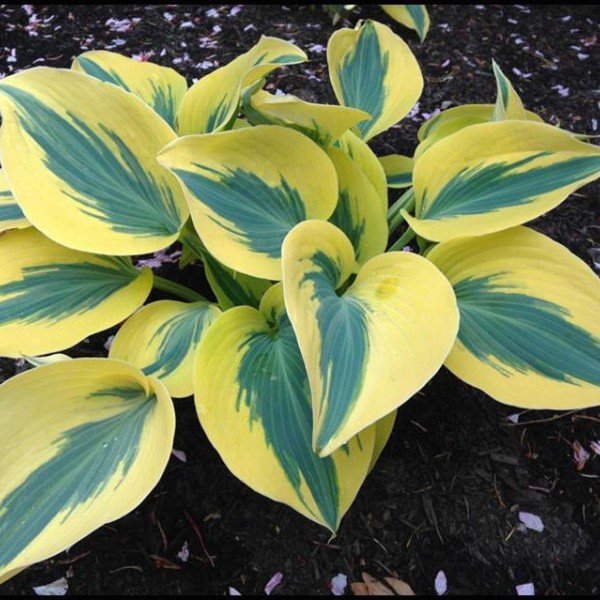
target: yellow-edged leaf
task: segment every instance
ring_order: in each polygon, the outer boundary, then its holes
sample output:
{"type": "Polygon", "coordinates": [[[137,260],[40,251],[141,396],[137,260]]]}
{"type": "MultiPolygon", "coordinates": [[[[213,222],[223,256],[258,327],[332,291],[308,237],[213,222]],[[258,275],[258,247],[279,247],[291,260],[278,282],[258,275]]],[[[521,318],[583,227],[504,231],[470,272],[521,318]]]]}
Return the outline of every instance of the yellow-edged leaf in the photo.
{"type": "Polygon", "coordinates": [[[420,96],[423,88],[423,79],[419,65],[407,44],[388,27],[371,19],[358,24],[354,30],[345,28],[336,31],[330,38],[327,48],[327,56],[330,79],[336,96],[340,104],[364,110],[372,116],[370,120],[359,123],[356,127],[362,139],[367,140],[387,129],[402,119],[410,110],[420,96]]]}
{"type": "Polygon", "coordinates": [[[0,168],[0,233],[4,231],[16,228],[25,228],[31,225],[25,217],[21,209],[14,198],[4,171],[0,168]]]}
{"type": "Polygon", "coordinates": [[[419,36],[421,42],[423,42],[429,29],[430,23],[429,15],[425,5],[402,5],[397,4],[393,5],[380,5],[383,10],[395,20],[405,26],[416,31],[419,36]]]}
{"type": "Polygon", "coordinates": [[[19,357],[23,355],[39,355],[66,349],[92,334],[108,328],[123,320],[143,304],[152,287],[152,272],[148,267],[139,271],[134,268],[129,258],[101,256],[74,251],[54,243],[34,228],[5,232],[0,238],[0,262],[3,266],[0,272],[0,356],[19,357]]]}
{"type": "Polygon", "coordinates": [[[519,96],[509,79],[505,75],[497,64],[493,59],[492,64],[497,86],[497,97],[492,117],[493,121],[506,119],[527,120],[527,113],[519,96]]]}
{"type": "Polygon", "coordinates": [[[397,409],[376,422],[374,426],[376,430],[375,441],[372,459],[370,464],[369,471],[373,469],[380,456],[388,442],[392,433],[397,414],[397,409]]]}
{"type": "Polygon", "coordinates": [[[187,84],[185,78],[173,69],[145,61],[136,60],[117,53],[104,50],[86,51],[75,58],[71,68],[87,74],[105,82],[111,83],[139,97],[167,122],[174,130],[178,109],[187,90],[187,84]]]}
{"type": "Polygon", "coordinates": [[[353,160],[341,150],[332,147],[327,149],[327,153],[336,168],[339,192],[339,199],[335,210],[329,220],[346,234],[353,246],[358,264],[362,264],[372,257],[385,251],[389,234],[386,216],[386,212],[382,207],[379,196],[367,177],[353,160]]]}
{"type": "MultiPolygon", "coordinates": [[[[492,121],[495,107],[493,104],[468,104],[447,109],[425,121],[418,131],[417,136],[420,142],[415,151],[414,160],[416,160],[429,148],[436,142],[468,126],[492,121]]],[[[532,111],[525,111],[527,120],[543,123],[542,118],[532,111]]]]}
{"type": "Polygon", "coordinates": [[[545,236],[528,228],[520,226],[489,235],[451,240],[437,245],[428,253],[428,257],[450,280],[456,293],[460,314],[460,327],[456,344],[445,364],[456,375],[468,383],[481,389],[500,402],[528,409],[574,409],[600,405],[600,281],[588,266],[564,247],[545,236]]]}
{"type": "Polygon", "coordinates": [[[226,310],[234,306],[251,306],[257,308],[263,295],[271,286],[272,282],[237,272],[224,265],[208,252],[201,241],[190,220],[183,229],[179,239],[183,245],[182,258],[187,249],[185,260],[191,262],[194,258],[198,258],[202,261],[207,279],[211,289],[217,299],[220,309],[226,310]]]}
{"type": "Polygon", "coordinates": [[[335,169],[325,152],[313,141],[296,131],[276,125],[260,125],[250,128],[181,138],[168,146],[159,154],[159,161],[179,178],[186,192],[194,225],[208,251],[221,262],[232,269],[260,278],[281,280],[281,244],[288,231],[297,223],[309,218],[328,219],[337,205],[337,179],[335,169]]]}
{"type": "Polygon", "coordinates": [[[299,48],[289,42],[273,37],[263,35],[255,46],[226,65],[201,78],[187,92],[181,104],[177,119],[179,135],[208,133],[222,130],[235,118],[243,89],[255,83],[280,66],[304,62],[307,58],[306,54],[299,48]]]}
{"type": "Polygon", "coordinates": [[[377,192],[383,209],[387,212],[388,202],[388,194],[386,176],[384,169],[378,158],[370,148],[367,143],[362,140],[352,132],[348,131],[341,136],[332,146],[339,148],[347,154],[357,165],[367,177],[377,192]]]}
{"type": "Polygon", "coordinates": [[[412,172],[414,164],[413,158],[398,154],[389,155],[378,157],[386,175],[387,185],[389,188],[400,189],[412,186],[412,172]]]}
{"type": "Polygon", "coordinates": [[[154,378],[147,378],[137,369],[120,361],[80,358],[42,366],[15,376],[0,386],[0,535],[0,582],[30,565],[55,555],[69,547],[105,523],[115,520],[133,510],[156,485],[168,461],[172,447],[175,419],[172,403],[164,386],[154,378]]]}
{"type": "Polygon", "coordinates": [[[122,360],[139,368],[147,375],[157,377],[165,386],[171,396],[177,398],[191,396],[193,392],[193,379],[192,374],[196,350],[204,333],[221,312],[216,305],[205,301],[191,303],[171,300],[162,300],[148,304],[129,317],[117,333],[110,348],[109,357],[122,360]]]}
{"type": "Polygon", "coordinates": [[[442,241],[457,237],[487,234],[529,221],[555,207],[576,189],[600,176],[600,148],[574,139],[571,135],[550,125],[528,121],[504,120],[467,127],[437,142],[416,160],[413,175],[413,184],[416,201],[416,212],[414,218],[404,212],[411,228],[427,240],[442,241]]]}
{"type": "Polygon", "coordinates": [[[309,383],[298,345],[283,303],[281,284],[277,284],[265,294],[259,310],[249,307],[235,307],[222,314],[209,329],[200,344],[195,371],[195,399],[200,421],[207,436],[233,474],[259,493],[290,506],[308,518],[336,532],[343,516],[350,506],[367,474],[373,453],[375,428],[369,428],[354,438],[343,448],[325,458],[320,458],[311,450],[312,421],[309,383]]]}
{"type": "Polygon", "coordinates": [[[188,214],[183,194],[175,178],[156,162],[156,153],[177,136],[167,123],[139,98],[115,86],[73,70],[36,67],[0,80],[0,110],[3,120],[0,148],[3,166],[15,197],[24,214],[35,227],[60,244],[78,250],[103,254],[130,255],[155,251],[173,243],[188,214]]]}
{"type": "Polygon", "coordinates": [[[347,237],[330,222],[307,221],[296,226],[287,236],[283,245],[283,282],[286,307],[300,346],[311,386],[314,424],[313,446],[320,456],[327,456],[357,433],[387,415],[412,396],[436,373],[454,344],[458,325],[458,312],[453,291],[448,281],[433,264],[423,257],[408,252],[390,252],[372,258],[363,265],[351,286],[342,294],[340,289],[354,270],[355,260],[353,248],[347,237]]]}
{"type": "Polygon", "coordinates": [[[343,134],[358,123],[370,118],[369,114],[361,110],[344,106],[306,102],[295,96],[290,94],[279,95],[271,94],[263,90],[260,90],[250,96],[246,105],[245,114],[251,119],[254,124],[275,124],[291,127],[305,134],[318,143],[324,146],[329,146],[343,134]]]}

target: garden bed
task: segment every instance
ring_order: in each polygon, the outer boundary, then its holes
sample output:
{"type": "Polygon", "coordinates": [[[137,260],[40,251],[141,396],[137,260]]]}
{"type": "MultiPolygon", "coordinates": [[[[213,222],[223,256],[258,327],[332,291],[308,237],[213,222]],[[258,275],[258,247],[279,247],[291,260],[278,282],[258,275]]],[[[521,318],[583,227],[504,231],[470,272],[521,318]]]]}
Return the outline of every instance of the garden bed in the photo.
{"type": "MultiPolygon", "coordinates": [[[[359,582],[363,570],[376,577],[397,576],[419,593],[433,593],[436,574],[444,570],[450,594],[514,594],[516,585],[533,582],[537,594],[600,594],[600,458],[590,447],[600,439],[600,409],[564,413],[519,410],[499,404],[442,370],[421,392],[400,408],[392,438],[331,542],[327,531],[288,508],[256,494],[230,474],[200,428],[192,399],[177,400],[176,449],[185,453],[186,463],[173,456],[159,485],[131,515],[103,527],[61,555],[33,566],[0,587],[0,594],[31,594],[31,588],[68,575],[69,594],[224,594],[231,585],[243,594],[261,594],[270,577],[280,571],[284,578],[273,594],[328,594],[331,578],[340,572],[359,582]],[[518,511],[540,516],[545,528],[541,533],[519,527],[518,511]],[[590,455],[587,460],[575,460],[579,443],[590,455]],[[186,542],[190,554],[186,562],[177,557],[186,542]],[[520,412],[518,424],[505,417],[520,412]]],[[[425,115],[457,104],[495,101],[495,83],[490,64],[493,57],[511,79],[526,107],[550,122],[580,133],[596,133],[599,101],[593,90],[598,78],[598,23],[590,6],[439,6],[430,7],[432,27],[423,45],[414,33],[394,23],[376,6],[363,6],[336,26],[352,26],[357,19],[371,17],[390,25],[409,42],[427,82],[418,106],[404,121],[372,141],[377,154],[413,154],[417,130],[425,115]]],[[[307,51],[309,63],[277,70],[270,78],[269,91],[280,89],[311,101],[334,102],[327,76],[325,46],[335,27],[320,6],[33,6],[29,7],[0,5],[0,74],[39,65],[69,67],[72,57],[87,49],[111,49],[129,56],[153,52],[149,60],[178,69],[191,82],[247,50],[263,34],[289,39],[307,51]]],[[[587,185],[531,226],[561,243],[591,265],[590,249],[600,246],[599,184],[587,185]]],[[[197,263],[178,273],[175,264],[165,264],[155,272],[175,278],[208,296],[211,292],[197,263]]],[[[106,355],[105,343],[112,330],[92,337],[71,353],[76,356],[106,355]]],[[[15,361],[1,359],[0,381],[22,368],[15,361]]],[[[166,297],[155,291],[150,299],[166,297]]]]}

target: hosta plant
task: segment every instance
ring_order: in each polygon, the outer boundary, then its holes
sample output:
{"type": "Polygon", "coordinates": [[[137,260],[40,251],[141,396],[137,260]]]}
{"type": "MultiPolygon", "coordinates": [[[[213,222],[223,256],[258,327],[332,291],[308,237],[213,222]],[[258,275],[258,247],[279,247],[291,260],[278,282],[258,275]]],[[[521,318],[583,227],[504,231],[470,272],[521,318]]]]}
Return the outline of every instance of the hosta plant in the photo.
{"type": "Polygon", "coordinates": [[[283,40],[263,36],[252,49],[191,85],[171,69],[102,51],[84,52],[69,69],[34,68],[1,79],[0,274],[0,354],[37,364],[0,385],[0,581],[66,548],[96,528],[133,510],[154,487],[168,462],[174,434],[174,399],[194,395],[201,426],[229,469],[255,491],[288,505],[334,532],[389,438],[397,410],[443,366],[498,401],[526,408],[574,409],[600,403],[600,282],[590,269],[567,249],[523,224],[556,206],[574,190],[600,175],[600,149],[526,111],[510,82],[495,65],[499,93],[495,104],[449,109],[422,126],[415,156],[375,156],[367,142],[400,121],[417,101],[424,86],[420,68],[406,43],[381,23],[367,21],[333,34],[326,49],[330,79],[338,104],[309,103],[293,95],[271,95],[264,80],[273,69],[307,60],[304,51],[283,40]],[[204,270],[211,288],[205,294],[160,277],[131,258],[160,251],[177,241],[182,246],[181,265],[204,270]],[[107,358],[70,358],[61,351],[121,322],[107,358]],[[144,305],[153,286],[171,297],[144,305]],[[388,188],[406,188],[388,208],[388,188]],[[401,251],[416,236],[421,253],[401,251]]]}

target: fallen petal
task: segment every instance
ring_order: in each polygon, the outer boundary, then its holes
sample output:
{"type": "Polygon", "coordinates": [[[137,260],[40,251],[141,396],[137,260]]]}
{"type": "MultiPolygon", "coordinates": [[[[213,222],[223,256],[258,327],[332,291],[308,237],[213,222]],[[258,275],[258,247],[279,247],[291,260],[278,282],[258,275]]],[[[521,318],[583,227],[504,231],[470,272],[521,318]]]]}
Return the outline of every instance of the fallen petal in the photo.
{"type": "Polygon", "coordinates": [[[540,517],[531,513],[527,512],[519,512],[518,515],[521,522],[528,528],[539,532],[543,531],[544,527],[543,523],[540,517]]]}
{"type": "Polygon", "coordinates": [[[66,577],[61,577],[61,578],[49,584],[35,587],[32,588],[36,595],[49,596],[61,596],[66,594],[68,589],[68,583],[66,577]]]}
{"type": "Polygon", "coordinates": [[[337,573],[339,574],[332,578],[331,583],[331,592],[337,596],[344,595],[347,585],[347,576],[341,573],[337,573]]]}
{"type": "Polygon", "coordinates": [[[189,550],[188,543],[189,542],[185,541],[181,549],[177,555],[178,558],[183,562],[187,562],[189,558],[189,550]]]}
{"type": "Polygon", "coordinates": [[[229,587],[228,589],[230,597],[231,596],[241,596],[241,593],[236,589],[232,587],[229,587]]]}
{"type": "Polygon", "coordinates": [[[522,596],[531,596],[535,595],[535,591],[533,583],[527,583],[525,584],[517,585],[516,588],[517,595],[522,596]]]}
{"type": "Polygon", "coordinates": [[[447,590],[447,579],[444,571],[439,571],[436,576],[434,584],[436,593],[439,595],[445,594],[447,590]]]}
{"type": "Polygon", "coordinates": [[[281,582],[283,578],[283,574],[281,572],[277,572],[267,583],[264,589],[266,595],[270,595],[274,588],[278,586],[281,582]]]}

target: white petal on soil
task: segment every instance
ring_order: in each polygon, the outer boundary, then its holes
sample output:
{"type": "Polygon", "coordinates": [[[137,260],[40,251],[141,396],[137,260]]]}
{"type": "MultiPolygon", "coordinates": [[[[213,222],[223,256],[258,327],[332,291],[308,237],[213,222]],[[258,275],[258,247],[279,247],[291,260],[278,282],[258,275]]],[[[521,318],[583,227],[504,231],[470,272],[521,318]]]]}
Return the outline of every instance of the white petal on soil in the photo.
{"type": "Polygon", "coordinates": [[[438,595],[442,595],[446,593],[447,589],[447,579],[444,571],[439,571],[436,576],[434,584],[435,590],[438,595]]]}
{"type": "Polygon", "coordinates": [[[172,454],[178,459],[182,462],[186,463],[187,461],[187,457],[185,452],[180,450],[174,449],[172,449],[172,454]]]}
{"type": "Polygon", "coordinates": [[[506,416],[506,419],[515,424],[517,424],[519,421],[520,413],[516,413],[506,416]]]}
{"type": "Polygon", "coordinates": [[[526,584],[517,585],[516,588],[517,595],[522,596],[531,596],[535,595],[534,583],[524,583],[526,584]]]}
{"type": "Polygon", "coordinates": [[[344,573],[339,573],[334,577],[332,578],[331,583],[331,591],[333,595],[340,596],[345,594],[347,583],[347,577],[344,573]]]}
{"type": "Polygon", "coordinates": [[[281,582],[283,578],[283,574],[280,572],[278,572],[274,575],[273,575],[266,585],[264,589],[266,595],[270,595],[274,588],[278,586],[281,582]]]}
{"type": "Polygon", "coordinates": [[[32,588],[36,595],[49,596],[61,596],[66,594],[68,589],[68,583],[66,577],[61,577],[61,578],[49,584],[35,587],[32,588]]]}
{"type": "Polygon", "coordinates": [[[183,562],[187,562],[189,558],[189,551],[188,542],[184,540],[184,543],[181,549],[177,555],[178,558],[183,562]]]}
{"type": "Polygon", "coordinates": [[[229,587],[228,589],[230,597],[231,596],[241,596],[241,593],[236,589],[232,587],[229,587]]]}
{"type": "Polygon", "coordinates": [[[520,521],[528,528],[540,532],[544,530],[544,526],[542,521],[540,517],[531,513],[527,512],[520,511],[518,514],[520,521]]]}

